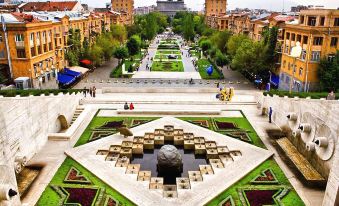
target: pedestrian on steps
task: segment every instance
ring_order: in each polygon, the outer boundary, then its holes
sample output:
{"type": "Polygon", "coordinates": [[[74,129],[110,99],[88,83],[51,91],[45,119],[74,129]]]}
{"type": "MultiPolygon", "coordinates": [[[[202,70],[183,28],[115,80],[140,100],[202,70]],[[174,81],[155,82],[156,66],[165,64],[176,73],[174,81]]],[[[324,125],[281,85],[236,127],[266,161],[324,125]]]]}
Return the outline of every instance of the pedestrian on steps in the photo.
{"type": "Polygon", "coordinates": [[[94,85],[92,89],[93,96],[95,99],[96,95],[96,87],[94,85]]]}
{"type": "Polygon", "coordinates": [[[130,110],[134,110],[134,106],[132,102],[131,101],[129,108],[130,110]]]}
{"type": "Polygon", "coordinates": [[[272,118],[273,110],[271,106],[269,109],[269,123],[272,123],[272,118]]]}

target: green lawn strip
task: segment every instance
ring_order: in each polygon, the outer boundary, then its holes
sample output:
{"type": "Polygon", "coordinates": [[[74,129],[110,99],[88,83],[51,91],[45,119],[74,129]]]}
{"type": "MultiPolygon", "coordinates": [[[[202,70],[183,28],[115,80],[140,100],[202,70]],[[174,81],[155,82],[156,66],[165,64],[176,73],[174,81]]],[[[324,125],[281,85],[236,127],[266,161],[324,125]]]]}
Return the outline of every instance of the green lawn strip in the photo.
{"type": "MultiPolygon", "coordinates": [[[[122,73],[122,64],[121,64],[113,70],[110,77],[113,78],[120,78],[125,77],[122,73]]],[[[129,67],[134,64],[137,64],[141,61],[133,60],[135,61],[125,60],[124,62],[125,66],[125,70],[128,71],[129,67]]],[[[133,75],[128,75],[126,76],[130,77],[133,75]]]]}
{"type": "Polygon", "coordinates": [[[155,61],[157,62],[153,62],[152,67],[152,72],[154,71],[171,72],[182,72],[184,71],[184,67],[182,62],[181,61],[175,62],[170,61],[168,62],[163,62],[155,61]]]}
{"type": "Polygon", "coordinates": [[[114,121],[119,121],[124,120],[128,127],[130,126],[133,119],[148,120],[154,120],[158,118],[152,117],[97,117],[97,116],[93,118],[83,133],[77,142],[74,147],[80,146],[87,143],[91,135],[92,131],[92,129],[94,129],[103,125],[107,122],[114,121]]]}
{"type": "MultiPolygon", "coordinates": [[[[241,201],[240,201],[237,189],[246,186],[250,186],[250,181],[254,178],[264,170],[270,168],[274,173],[279,182],[280,185],[290,187],[290,191],[289,192],[282,200],[282,202],[286,205],[290,205],[303,206],[304,204],[303,202],[291,185],[287,178],[276,162],[275,162],[273,158],[271,158],[263,163],[255,169],[252,171],[239,181],[237,182],[220,194],[208,203],[207,206],[214,206],[218,205],[221,201],[231,195],[235,202],[235,205],[242,205],[241,201]]],[[[263,187],[267,187],[267,185],[263,185],[263,187]]]]}
{"type": "Polygon", "coordinates": [[[213,72],[210,77],[205,70],[212,64],[208,61],[210,60],[204,59],[200,59],[197,61],[198,67],[198,68],[200,75],[202,78],[203,79],[221,79],[221,75],[218,72],[216,67],[215,69],[214,67],[213,72]]]}
{"type": "Polygon", "coordinates": [[[181,55],[181,52],[177,50],[157,50],[156,55],[157,55],[164,54],[162,55],[168,54],[166,55],[170,54],[174,54],[181,55]]]}
{"type": "MultiPolygon", "coordinates": [[[[74,160],[70,158],[66,158],[65,160],[58,170],[56,174],[46,188],[39,200],[37,204],[39,206],[52,206],[59,205],[60,198],[56,192],[49,185],[54,185],[66,187],[80,187],[78,188],[84,187],[84,184],[65,184],[64,179],[67,175],[67,174],[71,167],[75,167],[85,176],[91,181],[93,186],[96,187],[105,188],[107,194],[113,197],[120,202],[121,205],[127,205],[125,206],[135,205],[129,200],[123,196],[118,192],[106,184],[74,160]]],[[[92,185],[86,185],[87,188],[92,185]]]]}

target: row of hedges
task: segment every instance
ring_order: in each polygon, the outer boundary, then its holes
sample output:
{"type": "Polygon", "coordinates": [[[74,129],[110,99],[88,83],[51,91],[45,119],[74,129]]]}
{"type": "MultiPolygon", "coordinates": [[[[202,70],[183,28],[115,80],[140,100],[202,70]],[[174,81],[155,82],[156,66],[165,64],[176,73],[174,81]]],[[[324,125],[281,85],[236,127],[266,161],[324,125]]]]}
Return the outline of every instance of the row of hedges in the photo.
{"type": "Polygon", "coordinates": [[[158,49],[168,49],[179,50],[179,46],[177,45],[160,45],[159,44],[158,49]]]}
{"type": "MultiPolygon", "coordinates": [[[[305,92],[295,92],[289,93],[289,91],[272,90],[268,92],[263,92],[264,96],[266,96],[268,95],[272,97],[273,95],[277,95],[280,97],[288,96],[288,97],[292,98],[296,97],[303,98],[311,97],[313,99],[327,98],[328,94],[327,92],[311,92],[307,93],[305,92]]],[[[336,94],[336,99],[339,99],[339,94],[336,94]]]]}
{"type": "Polygon", "coordinates": [[[66,94],[69,93],[76,93],[76,94],[82,91],[83,90],[75,89],[47,89],[45,90],[0,90],[0,96],[9,97],[14,97],[18,95],[22,97],[26,97],[31,95],[35,96],[39,96],[43,94],[47,96],[51,94],[57,95],[60,93],[66,94]]]}

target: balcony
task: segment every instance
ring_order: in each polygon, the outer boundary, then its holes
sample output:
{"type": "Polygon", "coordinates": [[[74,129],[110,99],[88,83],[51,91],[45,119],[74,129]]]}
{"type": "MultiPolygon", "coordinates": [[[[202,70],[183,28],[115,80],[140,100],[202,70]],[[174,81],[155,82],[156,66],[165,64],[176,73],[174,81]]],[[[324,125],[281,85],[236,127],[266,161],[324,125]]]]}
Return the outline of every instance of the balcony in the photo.
{"type": "Polygon", "coordinates": [[[16,44],[16,48],[25,48],[24,41],[17,41],[16,44]]]}
{"type": "Polygon", "coordinates": [[[54,36],[56,38],[61,38],[60,32],[56,32],[54,36]]]}

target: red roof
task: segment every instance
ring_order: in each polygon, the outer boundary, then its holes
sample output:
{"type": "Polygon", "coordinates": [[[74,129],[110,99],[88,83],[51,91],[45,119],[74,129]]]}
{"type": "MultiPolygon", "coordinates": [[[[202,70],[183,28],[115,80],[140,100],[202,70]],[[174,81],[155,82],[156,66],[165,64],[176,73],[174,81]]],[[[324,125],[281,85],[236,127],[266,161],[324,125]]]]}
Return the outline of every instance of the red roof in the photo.
{"type": "Polygon", "coordinates": [[[45,2],[29,2],[23,5],[20,9],[24,11],[67,11],[65,10],[70,11],[75,7],[78,2],[76,1],[64,1],[60,2],[49,1],[45,2]]]}
{"type": "Polygon", "coordinates": [[[39,20],[32,15],[21,13],[17,12],[13,12],[11,13],[18,21],[23,22],[29,23],[40,22],[40,20],[39,20]]]}
{"type": "Polygon", "coordinates": [[[272,18],[276,21],[279,22],[293,21],[296,17],[292,16],[282,15],[278,15],[272,18]]]}

